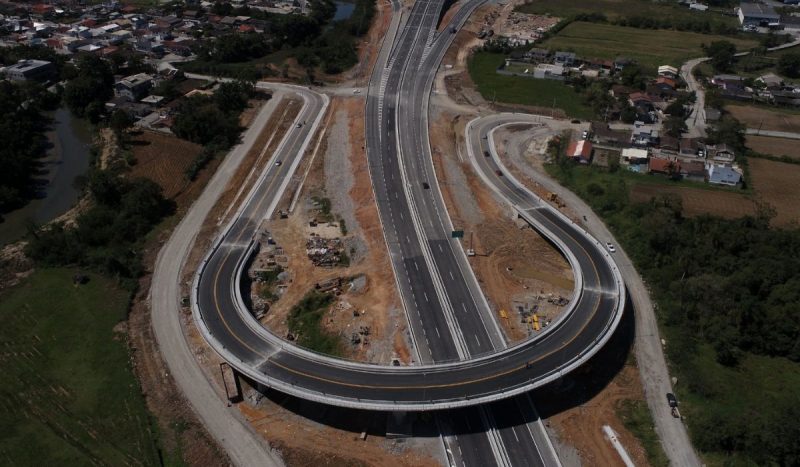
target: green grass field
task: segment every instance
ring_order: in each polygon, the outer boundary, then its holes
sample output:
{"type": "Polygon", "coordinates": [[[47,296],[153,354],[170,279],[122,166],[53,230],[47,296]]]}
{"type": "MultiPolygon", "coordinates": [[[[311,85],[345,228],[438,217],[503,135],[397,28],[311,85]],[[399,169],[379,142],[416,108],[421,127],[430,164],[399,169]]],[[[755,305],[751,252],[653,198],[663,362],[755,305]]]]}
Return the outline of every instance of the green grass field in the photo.
{"type": "Polygon", "coordinates": [[[159,465],[157,436],[152,429],[149,415],[129,362],[129,353],[123,336],[113,332],[113,327],[126,318],[130,294],[114,285],[113,281],[91,273],[89,283],[77,287],[72,284],[73,269],[43,269],[35,272],[22,283],[0,295],[0,340],[3,349],[0,358],[0,458],[5,465],[159,465]]]}
{"type": "Polygon", "coordinates": [[[535,14],[548,14],[559,17],[570,17],[578,14],[593,13],[601,13],[611,20],[628,16],[648,16],[669,15],[675,18],[688,18],[695,19],[699,17],[712,19],[731,25],[737,25],[736,18],[713,12],[706,12],[702,13],[678,6],[674,3],[656,2],[648,0],[535,0],[517,8],[516,10],[524,13],[535,14]]]}
{"type": "Polygon", "coordinates": [[[573,51],[583,58],[612,59],[623,56],[634,59],[646,67],[653,69],[665,64],[679,66],[688,59],[703,56],[701,45],[720,40],[727,40],[734,43],[741,52],[757,45],[756,41],[730,38],[722,36],[667,30],[648,30],[604,24],[581,22],[573,22],[543,44],[546,48],[573,51]]]}
{"type": "Polygon", "coordinates": [[[477,52],[469,60],[469,72],[479,91],[485,99],[502,103],[519,104],[549,108],[554,107],[563,110],[568,116],[587,120],[593,116],[591,110],[583,104],[582,99],[572,88],[558,81],[500,75],[495,71],[505,60],[505,55],[485,52],[477,52]]]}

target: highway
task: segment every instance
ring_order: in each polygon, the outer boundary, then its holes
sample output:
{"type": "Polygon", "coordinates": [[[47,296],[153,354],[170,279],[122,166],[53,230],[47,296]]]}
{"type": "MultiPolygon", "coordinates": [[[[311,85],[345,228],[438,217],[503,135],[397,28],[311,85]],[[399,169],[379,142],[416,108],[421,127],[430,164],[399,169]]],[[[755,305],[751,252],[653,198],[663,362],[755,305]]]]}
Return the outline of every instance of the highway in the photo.
{"type": "MultiPolygon", "coordinates": [[[[338,360],[313,353],[283,341],[259,325],[243,304],[240,286],[242,269],[252,252],[253,239],[262,220],[270,215],[322,116],[326,100],[318,94],[304,90],[305,105],[297,119],[307,123],[289,132],[273,157],[284,162],[279,166],[271,164],[258,181],[230,225],[225,228],[196,275],[191,296],[193,312],[200,330],[216,351],[241,373],[262,384],[299,397],[340,406],[378,410],[430,410],[478,405],[520,394],[554,380],[589,359],[610,336],[621,316],[624,286],[613,262],[599,244],[558,213],[529,201],[522,201],[520,214],[532,220],[540,231],[562,249],[574,267],[580,287],[563,318],[537,339],[475,358],[409,367],[388,367],[338,360]]],[[[409,221],[403,221],[397,230],[384,227],[393,261],[401,261],[408,272],[407,281],[418,304],[419,321],[427,323],[423,329],[434,329],[435,339],[425,330],[415,336],[427,334],[434,350],[446,360],[460,358],[455,342],[445,338],[450,331],[445,314],[437,307],[433,275],[427,275],[422,247],[440,250],[435,259],[437,263],[448,250],[439,239],[430,239],[427,244],[414,243],[409,221]],[[398,260],[396,252],[399,247],[402,255],[398,260]]],[[[398,41],[408,47],[395,46],[400,58],[422,39],[433,44],[430,29],[411,27],[416,20],[432,26],[438,18],[437,3],[417,2],[398,41]]],[[[475,330],[482,325],[479,312],[462,312],[461,327],[472,318],[475,330]]],[[[390,189],[385,192],[392,206],[403,207],[405,197],[390,189]]],[[[485,347],[476,333],[465,340],[469,351],[485,347]]],[[[397,158],[389,154],[382,163],[392,166],[397,158]]],[[[387,112],[387,124],[392,125],[392,114],[387,112]]],[[[414,52],[418,57],[427,54],[424,50],[414,52]]],[[[385,91],[391,95],[391,80],[385,91]]],[[[383,172],[390,181],[393,173],[383,172]]],[[[403,109],[402,92],[398,100],[403,109]]],[[[453,275],[461,271],[453,266],[453,275]]]]}
{"type": "MultiPolygon", "coordinates": [[[[427,316],[414,299],[414,313],[406,315],[414,322],[411,329],[423,329],[423,334],[414,340],[422,345],[421,352],[427,352],[436,362],[448,358],[429,348],[428,336],[436,332],[437,338],[451,341],[461,359],[505,348],[506,341],[469,265],[459,242],[450,238],[453,229],[436,178],[429,142],[428,127],[429,97],[436,71],[455,35],[450,32],[459,29],[482,1],[471,1],[460,6],[448,24],[442,26],[443,33],[435,32],[438,17],[419,15],[419,39],[411,45],[416,51],[408,52],[403,43],[399,52],[408,54],[403,68],[388,67],[388,80],[401,80],[397,94],[378,92],[377,98],[396,103],[394,115],[387,116],[384,123],[380,117],[372,119],[367,105],[367,124],[379,129],[377,135],[392,135],[392,122],[396,130],[398,163],[392,166],[395,156],[391,142],[385,142],[386,152],[375,142],[370,147],[384,162],[383,173],[392,173],[395,179],[398,168],[405,187],[407,201],[413,208],[413,223],[431,275],[437,279],[440,289],[435,291],[442,301],[438,312],[445,311],[450,333],[449,337],[437,328],[432,329],[416,317],[427,316]]],[[[530,399],[526,394],[512,399],[448,414],[439,425],[468,427],[466,432],[450,433],[444,439],[453,464],[470,466],[499,465],[561,465],[530,399]]],[[[410,226],[403,226],[407,231],[398,235],[413,236],[410,226]]],[[[385,178],[373,180],[373,186],[380,187],[385,178]]],[[[428,285],[422,288],[424,294],[433,294],[428,285]]]]}

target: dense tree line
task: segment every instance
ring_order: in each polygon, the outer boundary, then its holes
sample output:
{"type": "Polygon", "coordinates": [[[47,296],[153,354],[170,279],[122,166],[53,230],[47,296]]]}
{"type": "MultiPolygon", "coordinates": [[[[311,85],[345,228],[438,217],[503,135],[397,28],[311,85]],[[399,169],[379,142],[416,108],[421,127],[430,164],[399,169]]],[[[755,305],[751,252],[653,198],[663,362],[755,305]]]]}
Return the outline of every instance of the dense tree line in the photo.
{"type": "Polygon", "coordinates": [[[65,103],[72,113],[79,117],[87,118],[94,123],[98,121],[104,112],[105,102],[113,97],[114,76],[109,64],[94,54],[81,54],[76,61],[76,75],[68,81],[64,89],[64,99],[65,103]]]}
{"type": "Polygon", "coordinates": [[[177,136],[204,146],[202,151],[187,169],[186,175],[190,180],[194,180],[198,174],[219,152],[229,149],[237,142],[242,128],[239,124],[239,115],[247,106],[248,101],[254,94],[254,82],[235,81],[222,83],[212,96],[197,95],[184,99],[179,108],[172,130],[177,136]]]}
{"type": "Polygon", "coordinates": [[[32,233],[31,240],[27,247],[27,254],[39,264],[51,266],[76,265],[95,269],[102,273],[122,279],[135,279],[143,273],[139,248],[144,237],[160,220],[174,211],[174,203],[164,199],[160,187],[149,179],[127,179],[111,171],[94,169],[88,175],[86,186],[93,202],[92,207],[77,217],[75,228],[68,228],[58,223],[32,233]]]}
{"type": "MultiPolygon", "coordinates": [[[[230,14],[246,14],[268,21],[269,28],[263,33],[237,33],[220,36],[210,43],[201,45],[196,49],[201,66],[196,69],[224,70],[214,65],[248,62],[282,50],[287,50],[289,56],[296,58],[301,65],[309,69],[320,66],[325,73],[334,74],[349,68],[357,63],[356,39],[367,32],[375,13],[374,0],[356,0],[352,15],[347,19],[331,22],[336,10],[335,4],[330,0],[315,0],[309,3],[311,11],[309,15],[290,14],[286,15],[273,15],[250,9],[230,9],[230,14]]],[[[214,8],[225,8],[219,5],[214,8]]]]}
{"type": "Polygon", "coordinates": [[[0,120],[0,174],[0,213],[9,211],[22,205],[36,193],[35,173],[38,167],[38,161],[45,153],[48,144],[45,135],[50,119],[45,116],[42,110],[55,108],[59,97],[48,92],[38,83],[13,84],[7,81],[0,81],[0,106],[3,110],[3,116],[0,120]]]}
{"type": "MultiPolygon", "coordinates": [[[[643,203],[631,202],[625,176],[604,175],[596,177],[576,172],[593,170],[577,167],[564,156],[552,168],[559,180],[582,196],[609,224],[647,282],[658,304],[658,317],[671,331],[667,348],[671,361],[677,362],[688,390],[710,400],[720,397],[738,398],[735,394],[719,394],[720,390],[736,392],[736,387],[722,386],[696,358],[703,348],[710,348],[719,366],[735,369],[747,355],[760,355],[800,362],[800,230],[795,227],[783,229],[769,227],[774,213],[768,206],[759,206],[755,215],[732,220],[709,216],[684,217],[680,198],[665,196],[643,203]]],[[[798,390],[787,381],[785,389],[765,395],[770,403],[742,404],[745,408],[755,406],[763,410],[742,412],[718,403],[695,408],[689,421],[693,438],[702,451],[732,454],[749,465],[797,465],[800,460],[800,416],[798,390]]],[[[610,170],[619,170],[615,164],[610,170]]]]}

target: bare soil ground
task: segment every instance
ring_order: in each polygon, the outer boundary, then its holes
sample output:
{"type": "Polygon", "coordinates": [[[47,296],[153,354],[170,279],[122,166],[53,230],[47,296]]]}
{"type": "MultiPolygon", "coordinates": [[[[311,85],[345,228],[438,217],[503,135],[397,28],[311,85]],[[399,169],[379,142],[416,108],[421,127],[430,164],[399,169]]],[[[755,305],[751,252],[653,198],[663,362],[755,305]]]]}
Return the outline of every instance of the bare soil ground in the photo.
{"type": "MultiPolygon", "coordinates": [[[[184,176],[185,170],[202,150],[202,146],[179,138],[175,136],[147,130],[139,130],[132,138],[132,150],[135,162],[130,171],[131,177],[144,177],[152,180],[162,187],[164,196],[169,199],[175,199],[194,184],[184,176]]],[[[193,199],[199,192],[186,194],[193,199]]]]}
{"type": "Polygon", "coordinates": [[[677,195],[682,201],[684,216],[696,216],[704,214],[709,214],[727,218],[736,218],[754,213],[754,204],[746,195],[734,192],[709,190],[699,188],[671,186],[636,184],[631,190],[631,201],[645,202],[655,197],[665,194],[677,195]]]}
{"type": "Polygon", "coordinates": [[[602,429],[603,425],[609,425],[618,433],[620,441],[637,466],[649,465],[645,451],[636,438],[624,426],[617,413],[621,403],[626,400],[645,400],[637,368],[633,365],[626,365],[604,389],[582,404],[553,416],[548,419],[550,426],[555,429],[561,441],[567,443],[578,451],[584,466],[625,466],[619,455],[604,435],[602,429]]]}
{"type": "Polygon", "coordinates": [[[239,408],[255,429],[273,444],[282,454],[287,465],[292,466],[436,466],[440,464],[423,450],[413,449],[395,441],[388,440],[381,434],[385,426],[378,426],[381,420],[373,414],[354,411],[343,412],[318,405],[319,411],[313,415],[307,414],[309,408],[296,407],[297,401],[278,395],[272,398],[262,397],[255,403],[240,403],[239,408]],[[361,430],[368,432],[365,440],[360,439],[361,430]]]}
{"type": "Polygon", "coordinates": [[[758,197],[773,207],[777,213],[771,224],[775,226],[787,226],[791,224],[800,222],[800,191],[798,191],[798,181],[800,181],[800,169],[799,165],[754,158],[748,160],[753,187],[758,197]]]}
{"type": "Polygon", "coordinates": [[[795,159],[800,160],[800,141],[792,139],[749,135],[746,139],[746,144],[750,149],[763,154],[778,156],[786,156],[795,159]]]}
{"type": "Polygon", "coordinates": [[[500,205],[483,183],[475,175],[465,155],[463,136],[467,119],[454,116],[447,112],[438,112],[438,117],[431,120],[431,143],[438,180],[453,223],[466,231],[465,243],[472,243],[477,255],[468,259],[509,340],[513,342],[526,338],[534,332],[528,323],[521,320],[520,307],[527,311],[535,305],[543,323],[554,318],[562,308],[546,301],[549,295],[568,297],[572,292],[572,274],[565,259],[533,230],[523,224],[514,222],[509,208],[500,205]]]}
{"type": "Polygon", "coordinates": [[[758,128],[769,131],[800,132],[800,115],[790,114],[754,106],[736,105],[728,105],[725,108],[730,114],[749,128],[758,128]]]}
{"type": "Polygon", "coordinates": [[[402,336],[405,331],[405,325],[373,197],[364,150],[359,142],[364,140],[363,113],[363,99],[336,99],[326,138],[310,170],[296,209],[287,219],[271,220],[267,226],[276,242],[283,248],[288,259],[288,270],[291,281],[282,297],[274,303],[262,322],[279,335],[287,334],[286,318],[292,307],[317,284],[332,278],[359,278],[352,289],[347,285],[325,318],[324,325],[328,331],[341,335],[348,351],[346,357],[388,364],[395,357],[407,363],[409,352],[402,336]],[[315,197],[326,197],[331,200],[333,216],[346,221],[347,236],[342,237],[352,261],[349,266],[331,268],[315,267],[305,254],[306,241],[312,231],[329,230],[328,236],[342,236],[338,219],[329,227],[309,228],[309,220],[321,217],[311,199],[315,197]],[[370,327],[369,344],[349,345],[349,337],[363,326],[370,327]]]}

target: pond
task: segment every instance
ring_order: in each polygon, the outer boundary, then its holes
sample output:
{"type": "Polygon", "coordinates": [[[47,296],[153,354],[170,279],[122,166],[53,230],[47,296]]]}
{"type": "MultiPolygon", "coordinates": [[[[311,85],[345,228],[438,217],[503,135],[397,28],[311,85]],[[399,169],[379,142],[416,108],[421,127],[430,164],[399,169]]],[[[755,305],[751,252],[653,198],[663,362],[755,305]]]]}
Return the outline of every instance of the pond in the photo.
{"type": "Polygon", "coordinates": [[[50,114],[54,121],[52,129],[46,136],[52,145],[47,154],[42,160],[42,173],[37,176],[43,183],[40,195],[21,208],[3,215],[0,224],[0,246],[17,240],[26,234],[27,226],[32,222],[38,225],[48,222],[65,213],[75,204],[80,194],[73,184],[78,176],[86,174],[89,167],[92,136],[90,127],[87,123],[76,118],[66,109],[62,108],[50,114]]]}

